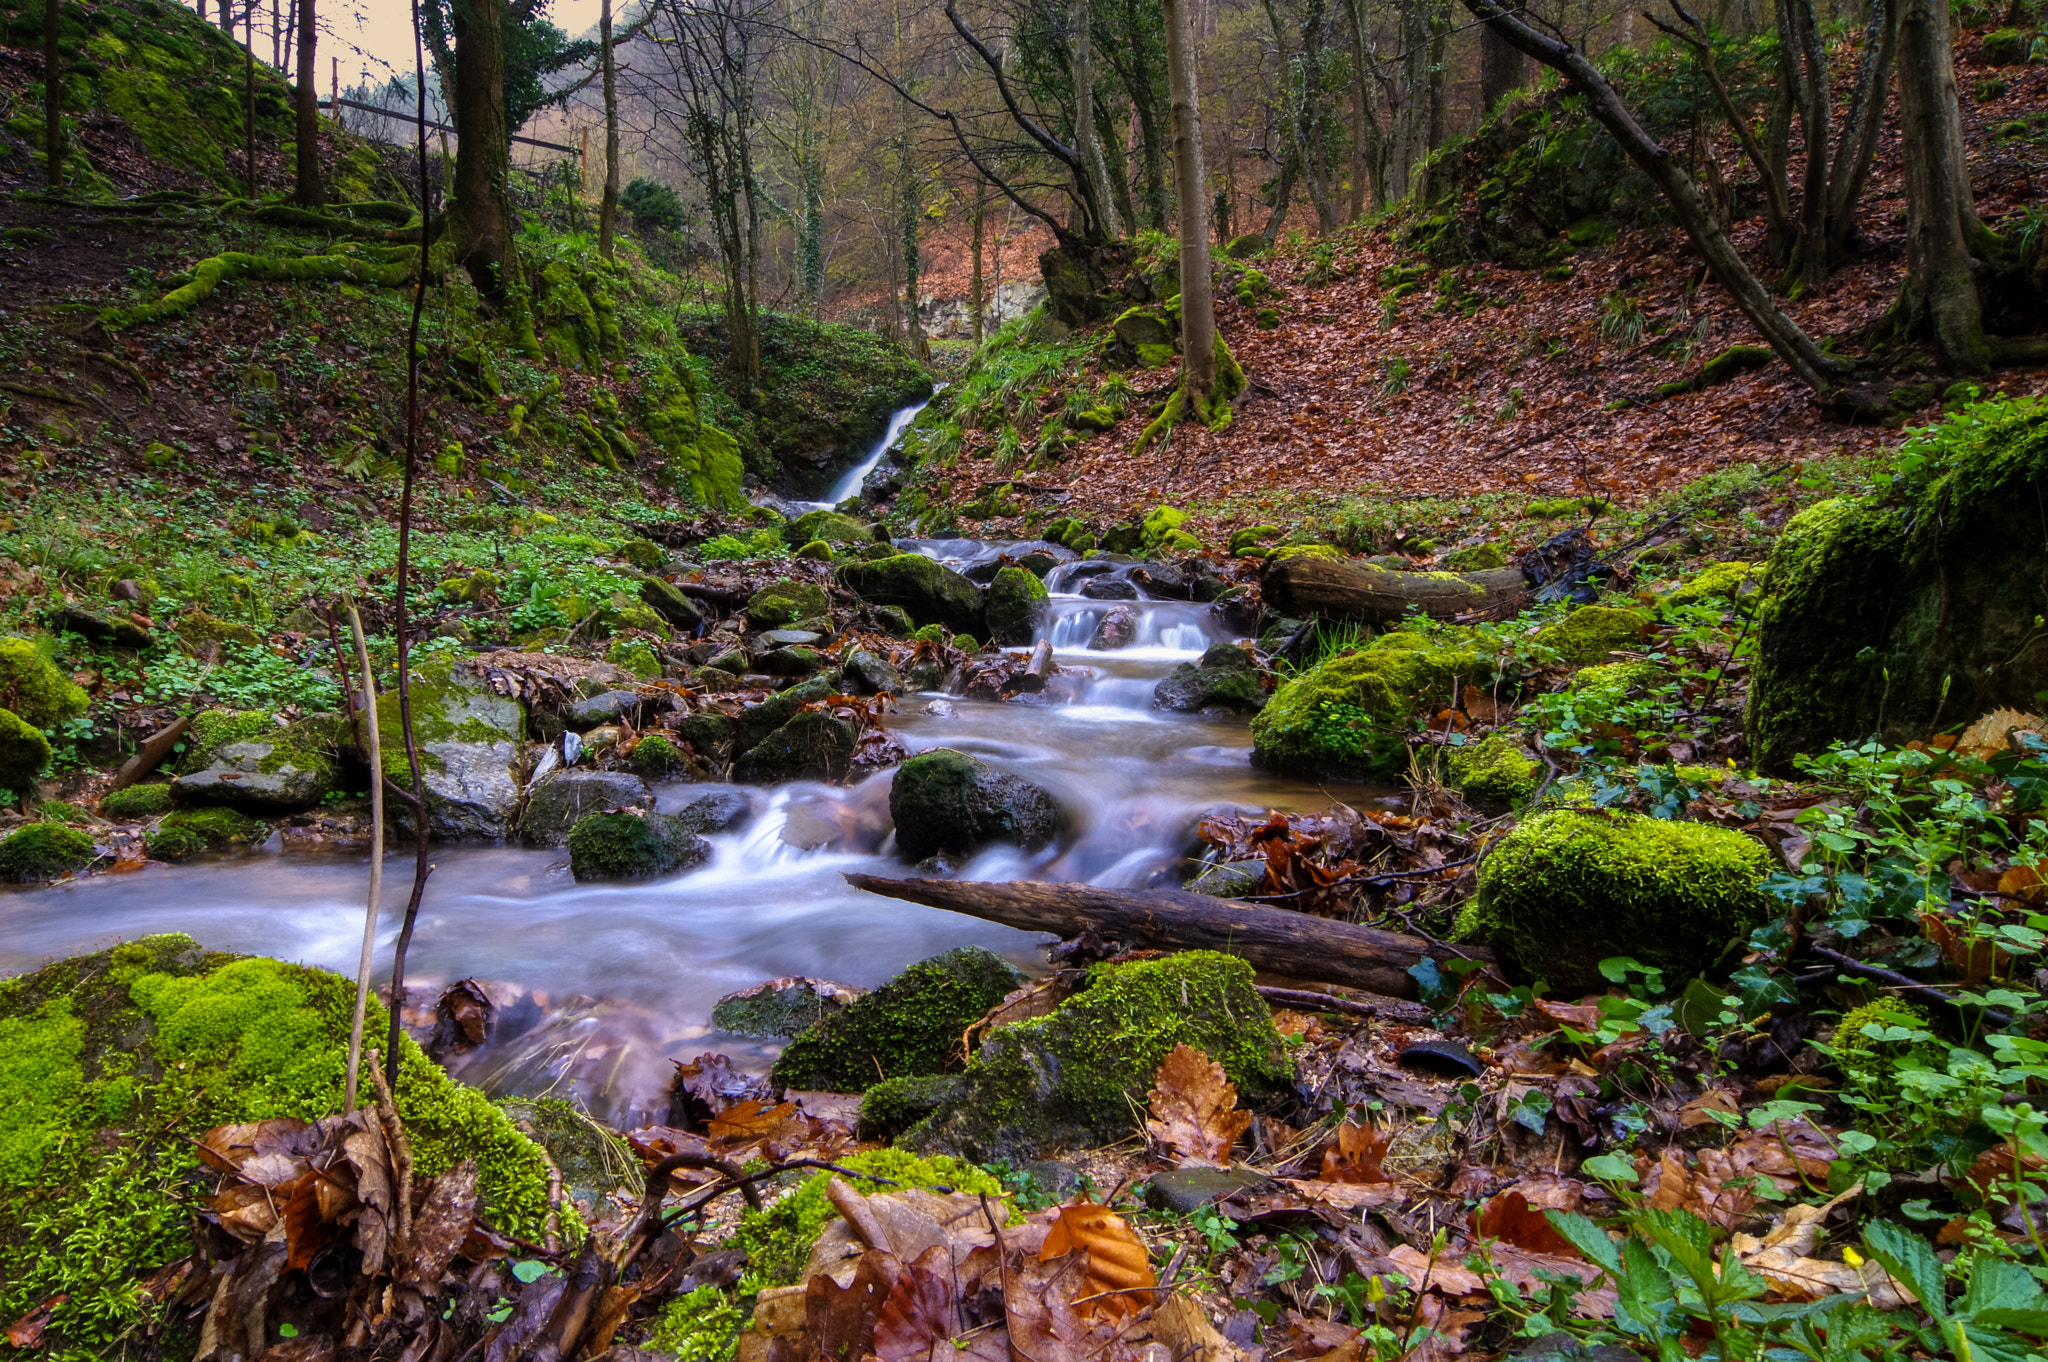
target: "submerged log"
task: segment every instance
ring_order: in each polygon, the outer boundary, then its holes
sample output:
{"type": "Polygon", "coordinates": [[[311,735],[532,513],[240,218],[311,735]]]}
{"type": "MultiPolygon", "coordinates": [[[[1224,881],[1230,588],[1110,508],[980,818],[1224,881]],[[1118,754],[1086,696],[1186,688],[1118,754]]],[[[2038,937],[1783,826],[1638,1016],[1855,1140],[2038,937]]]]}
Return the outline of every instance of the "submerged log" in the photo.
{"type": "Polygon", "coordinates": [[[1287,616],[1317,615],[1376,624],[1397,623],[1414,607],[1437,619],[1470,612],[1498,610],[1527,588],[1520,569],[1508,568],[1463,573],[1394,571],[1351,560],[1302,555],[1268,565],[1261,577],[1262,598],[1270,609],[1287,616]]]}
{"type": "Polygon", "coordinates": [[[1479,948],[1454,948],[1417,937],[1289,911],[1172,890],[1123,890],[1078,883],[988,882],[889,878],[848,872],[845,880],[856,888],[1012,926],[1072,937],[1088,929],[1141,947],[1178,950],[1215,950],[1239,956],[1258,969],[1321,982],[1347,985],[1398,998],[1416,999],[1419,986],[1406,970],[1424,960],[1476,959],[1491,965],[1491,953],[1479,948]]]}

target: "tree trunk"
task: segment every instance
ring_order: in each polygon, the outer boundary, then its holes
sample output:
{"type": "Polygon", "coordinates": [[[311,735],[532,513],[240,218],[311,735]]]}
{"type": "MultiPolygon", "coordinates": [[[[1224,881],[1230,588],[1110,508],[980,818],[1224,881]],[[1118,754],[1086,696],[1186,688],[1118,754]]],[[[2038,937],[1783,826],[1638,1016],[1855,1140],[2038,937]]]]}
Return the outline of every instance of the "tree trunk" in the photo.
{"type": "Polygon", "coordinates": [[[600,41],[602,65],[602,93],[605,121],[605,144],[606,169],[600,204],[599,223],[600,253],[604,259],[611,260],[614,254],[617,207],[620,193],[619,142],[615,52],[613,38],[612,0],[603,0],[600,16],[600,41]]]}
{"type": "Polygon", "coordinates": [[[44,26],[45,141],[46,163],[46,184],[53,189],[62,184],[64,161],[63,118],[63,81],[61,57],[61,23],[60,0],[46,0],[44,26]]]}
{"type": "Polygon", "coordinates": [[[458,141],[453,201],[448,212],[457,256],[490,309],[502,310],[509,302],[509,289],[519,281],[518,263],[511,235],[508,195],[510,129],[506,125],[504,50],[505,0],[465,0],[452,6],[455,47],[452,115],[458,141]]]}
{"type": "Polygon", "coordinates": [[[1262,597],[1270,609],[1287,616],[1324,615],[1332,618],[1382,624],[1400,622],[1413,608],[1441,620],[1470,611],[1492,611],[1511,604],[1528,589],[1523,573],[1513,568],[1454,574],[1389,571],[1354,561],[1304,555],[1269,564],[1262,576],[1262,597]]]}
{"type": "Polygon", "coordinates": [[[1345,0],[1353,67],[1352,95],[1358,132],[1355,141],[1358,181],[1353,190],[1354,213],[1368,206],[1376,211],[1387,203],[1387,136],[1379,118],[1378,99],[1369,58],[1370,19],[1365,0],[1345,0]]]}
{"type": "Polygon", "coordinates": [[[1975,263],[1970,254],[1972,227],[1979,229],[1972,206],[1967,219],[1960,207],[1970,201],[1967,167],[1962,158],[1946,0],[1904,0],[1899,39],[1899,100],[1908,204],[1907,277],[1889,320],[1896,335],[1931,343],[1954,373],[1979,374],[1990,368],[1990,354],[1983,330],[1975,263]]]}
{"type": "Polygon", "coordinates": [[[253,25],[256,6],[255,0],[251,0],[245,12],[244,35],[245,61],[245,151],[248,197],[253,203],[259,196],[259,180],[255,149],[255,96],[256,86],[253,25]]]}
{"type": "Polygon", "coordinates": [[[1216,333],[1196,69],[1187,9],[1191,0],[1163,0],[1176,186],[1179,211],[1183,351],[1181,385],[1185,401],[1200,408],[1208,406],[1217,388],[1216,333]]]}
{"type": "Polygon", "coordinates": [[[1852,365],[1827,355],[1779,307],[1742,258],[1695,185],[1676,160],[1638,124],[1607,80],[1572,46],[1526,25],[1494,0],[1465,0],[1467,9],[1519,49],[1556,70],[1587,97],[1589,109],[1662,193],[1716,280],[1780,358],[1815,392],[1830,391],[1833,379],[1850,373],[1852,365]]]}
{"type": "Polygon", "coordinates": [[[1406,971],[1424,960],[1476,959],[1491,964],[1492,954],[1482,948],[1453,948],[1420,938],[1301,913],[1170,890],[1118,890],[1086,884],[1053,884],[1025,881],[993,883],[922,879],[899,880],[848,872],[846,881],[856,888],[1019,928],[1071,937],[1090,930],[1140,948],[1219,951],[1240,957],[1257,969],[1313,981],[1357,987],[1397,998],[1417,998],[1418,984],[1406,971]]]}
{"type": "Polygon", "coordinates": [[[983,266],[986,207],[984,192],[978,181],[971,219],[972,236],[970,290],[970,320],[972,340],[978,348],[984,335],[984,314],[986,309],[983,266]]]}
{"type": "Polygon", "coordinates": [[[219,0],[219,25],[223,31],[231,35],[235,24],[233,12],[232,0],[219,0]]]}
{"type": "Polygon", "coordinates": [[[324,202],[319,146],[319,128],[316,80],[317,37],[315,0],[299,0],[296,9],[296,68],[295,113],[296,171],[295,201],[305,208],[320,208],[324,202]]]}
{"type": "Polygon", "coordinates": [[[1505,96],[1523,86],[1527,79],[1527,57],[1487,27],[1480,30],[1480,78],[1482,115],[1490,115],[1505,96]]]}
{"type": "Polygon", "coordinates": [[[1898,35],[1899,0],[1869,0],[1863,44],[1856,85],[1836,143],[1829,179],[1827,242],[1830,260],[1840,259],[1848,253],[1857,238],[1856,207],[1875,157],[1898,35]]]}
{"type": "Polygon", "coordinates": [[[1805,146],[1801,209],[1796,264],[1797,280],[1804,285],[1817,285],[1825,280],[1829,264],[1825,242],[1828,201],[1828,151],[1831,128],[1829,72],[1819,35],[1813,0],[1778,0],[1782,61],[1801,64],[1799,114],[1805,146]]]}
{"type": "Polygon", "coordinates": [[[1274,41],[1280,69],[1280,89],[1281,115],[1287,140],[1300,167],[1318,222],[1318,236],[1327,235],[1335,226],[1331,197],[1323,176],[1319,146],[1312,145],[1309,135],[1313,126],[1310,111],[1315,94],[1306,58],[1298,64],[1288,46],[1286,30],[1273,0],[1265,0],[1264,7],[1274,41]]]}
{"type": "Polygon", "coordinates": [[[1075,139],[1094,202],[1098,207],[1102,234],[1113,241],[1123,233],[1113,203],[1111,187],[1095,122],[1093,53],[1091,0],[1070,0],[1070,19],[1073,26],[1071,72],[1075,90],[1075,139]]]}

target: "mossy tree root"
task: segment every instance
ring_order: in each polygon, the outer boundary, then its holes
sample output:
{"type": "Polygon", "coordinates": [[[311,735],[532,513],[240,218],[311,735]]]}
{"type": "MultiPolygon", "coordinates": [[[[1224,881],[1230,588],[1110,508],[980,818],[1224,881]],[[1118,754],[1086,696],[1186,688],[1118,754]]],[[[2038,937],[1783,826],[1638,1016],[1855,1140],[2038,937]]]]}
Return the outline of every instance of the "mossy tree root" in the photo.
{"type": "Polygon", "coordinates": [[[416,262],[378,263],[345,256],[314,256],[291,259],[240,252],[228,252],[202,261],[194,267],[190,281],[153,302],[126,309],[111,309],[100,316],[100,326],[111,332],[185,312],[209,296],[222,281],[232,278],[251,278],[270,281],[335,281],[384,287],[400,287],[417,279],[416,262]]]}
{"type": "MultiPolygon", "coordinates": [[[[422,226],[416,216],[410,214],[396,227],[380,227],[348,217],[285,204],[267,204],[252,210],[250,215],[254,220],[274,225],[303,228],[370,241],[418,244],[422,226]]],[[[446,224],[445,216],[434,223],[433,236],[438,239],[446,224]]],[[[386,205],[368,205],[381,208],[386,205]]]]}
{"type": "MultiPolygon", "coordinates": [[[[1213,432],[1227,428],[1233,418],[1233,402],[1246,388],[1248,380],[1220,332],[1215,335],[1216,384],[1207,397],[1194,398],[1192,414],[1213,432]]],[[[1141,454],[1154,443],[1164,438],[1175,424],[1190,413],[1184,381],[1173,393],[1158,415],[1141,433],[1132,451],[1134,455],[1141,454]]]]}

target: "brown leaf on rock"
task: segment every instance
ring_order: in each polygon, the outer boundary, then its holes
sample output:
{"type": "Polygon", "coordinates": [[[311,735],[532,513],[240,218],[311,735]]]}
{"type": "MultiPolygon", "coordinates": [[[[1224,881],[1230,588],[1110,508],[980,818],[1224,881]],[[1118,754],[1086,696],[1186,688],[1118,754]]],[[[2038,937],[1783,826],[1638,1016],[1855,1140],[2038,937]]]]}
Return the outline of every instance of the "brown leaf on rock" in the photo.
{"type": "Polygon", "coordinates": [[[1181,1043],[1162,1062],[1149,1095],[1151,1115],[1146,1130],[1178,1167],[1229,1167],[1231,1148],[1250,1126],[1251,1114],[1236,1109],[1236,1089],[1227,1079],[1223,1067],[1199,1050],[1181,1043]]]}
{"type": "Polygon", "coordinates": [[[1038,1259],[1045,1263],[1080,1249],[1088,1259],[1079,1289],[1071,1299],[1082,1318],[1124,1317],[1148,1306],[1156,1281],[1145,1245],[1128,1223],[1103,1206],[1083,1197],[1063,1205],[1048,1231],[1038,1259]]]}
{"type": "Polygon", "coordinates": [[[786,1102],[766,1107],[761,1101],[749,1099],[726,1108],[707,1123],[707,1131],[714,1140],[750,1140],[772,1138],[785,1133],[791,1122],[801,1119],[795,1102],[786,1102]]]}
{"type": "Polygon", "coordinates": [[[919,1358],[937,1362],[942,1345],[951,1354],[950,1341],[958,1331],[958,1303],[951,1256],[945,1246],[935,1246],[906,1268],[897,1279],[882,1306],[875,1324],[874,1353],[883,1362],[909,1362],[919,1358]]]}
{"type": "Polygon", "coordinates": [[[1318,1179],[1325,1182],[1361,1183],[1385,1183],[1391,1180],[1380,1165],[1388,1150],[1387,1137],[1379,1131],[1347,1122],[1335,1131],[1332,1140],[1324,1147],[1318,1179]]]}
{"type": "Polygon", "coordinates": [[[828,1362],[857,1362],[874,1348],[878,1318],[891,1290],[892,1262],[885,1253],[871,1252],[859,1260],[849,1285],[842,1289],[827,1274],[813,1276],[806,1287],[805,1314],[809,1335],[819,1355],[828,1362]]]}

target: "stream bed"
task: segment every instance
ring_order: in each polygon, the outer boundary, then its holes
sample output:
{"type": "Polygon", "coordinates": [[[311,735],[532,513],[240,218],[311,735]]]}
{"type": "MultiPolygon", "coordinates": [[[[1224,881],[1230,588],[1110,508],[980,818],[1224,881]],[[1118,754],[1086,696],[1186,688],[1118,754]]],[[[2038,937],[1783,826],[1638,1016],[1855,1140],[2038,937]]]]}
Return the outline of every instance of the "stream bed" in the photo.
{"type": "MultiPolygon", "coordinates": [[[[841,878],[848,870],[895,876],[917,873],[894,856],[886,771],[848,788],[804,782],[748,790],[756,813],[736,831],[713,836],[710,861],[676,877],[633,883],[576,884],[561,849],[466,845],[437,847],[408,964],[408,984],[437,987],[467,976],[488,982],[501,1011],[496,1037],[457,1071],[495,1093],[575,1092],[598,1115],[625,1129],[662,1118],[673,1060],[722,1050],[741,1068],[764,1068],[774,1048],[709,1028],[711,1006],[724,994],[776,977],[801,974],[872,988],[914,961],[958,945],[982,945],[1037,974],[1046,937],[851,889],[841,878]]],[[[1151,691],[1161,677],[1225,637],[1204,605],[1175,600],[1095,600],[1072,593],[1059,567],[1047,579],[1053,595],[1039,636],[1052,639],[1058,663],[1092,671],[1055,703],[994,703],[928,694],[905,694],[887,724],[913,752],[943,745],[970,752],[1050,790],[1063,812],[1063,835],[1040,852],[990,847],[959,871],[961,879],[1085,881],[1126,888],[1176,882],[1201,813],[1220,808],[1303,810],[1327,806],[1332,792],[1254,769],[1245,720],[1155,709],[1151,691]],[[1115,652],[1089,649],[1098,619],[1113,604],[1139,613],[1134,641],[1115,652]]],[[[280,851],[276,838],[266,849],[127,875],[99,877],[0,897],[0,976],[153,932],[184,931],[211,949],[264,954],[351,974],[360,943],[366,855],[280,851]]],[[[388,860],[378,959],[385,978],[412,867],[409,848],[388,860]]],[[[901,542],[959,568],[1001,550],[972,541],[901,542]]],[[[703,784],[658,785],[661,809],[671,811],[707,790],[703,784]]],[[[1348,788],[1334,795],[1354,803],[1389,793],[1348,788]]]]}

